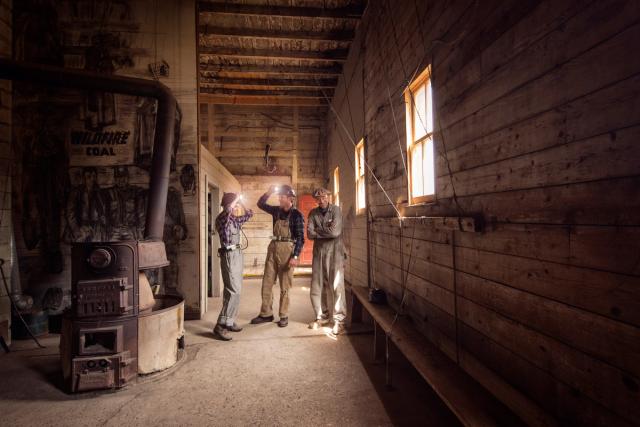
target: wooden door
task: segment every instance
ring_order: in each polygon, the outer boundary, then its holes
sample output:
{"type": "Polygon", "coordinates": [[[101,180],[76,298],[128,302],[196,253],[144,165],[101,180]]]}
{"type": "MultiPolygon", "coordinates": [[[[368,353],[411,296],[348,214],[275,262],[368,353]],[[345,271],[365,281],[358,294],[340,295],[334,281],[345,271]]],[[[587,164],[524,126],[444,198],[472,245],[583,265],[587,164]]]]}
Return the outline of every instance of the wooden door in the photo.
{"type": "Polygon", "coordinates": [[[313,257],[313,241],[309,239],[306,233],[306,225],[308,220],[308,216],[311,210],[317,206],[315,199],[309,194],[302,195],[298,197],[298,208],[304,216],[305,220],[305,238],[306,238],[304,247],[300,257],[300,264],[306,266],[311,266],[313,257]]]}

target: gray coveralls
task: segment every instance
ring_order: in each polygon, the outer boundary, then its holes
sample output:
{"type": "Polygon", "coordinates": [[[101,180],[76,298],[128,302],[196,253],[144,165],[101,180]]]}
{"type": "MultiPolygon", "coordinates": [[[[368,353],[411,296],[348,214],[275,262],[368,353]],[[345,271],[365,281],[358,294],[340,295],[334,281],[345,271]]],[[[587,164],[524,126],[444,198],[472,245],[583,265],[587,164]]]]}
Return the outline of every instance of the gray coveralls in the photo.
{"type": "Polygon", "coordinates": [[[217,323],[220,325],[232,326],[238,313],[243,271],[243,255],[242,250],[238,247],[240,243],[240,227],[233,222],[229,222],[230,240],[230,246],[236,247],[231,250],[226,250],[222,243],[219,251],[221,264],[221,270],[224,287],[223,294],[223,305],[217,323]]]}
{"type": "Polygon", "coordinates": [[[311,289],[310,293],[311,301],[317,320],[331,314],[335,323],[343,323],[346,317],[346,308],[344,280],[344,249],[341,235],[342,231],[342,216],[340,208],[335,205],[329,204],[324,215],[319,207],[313,209],[308,216],[307,234],[310,239],[314,240],[311,289]]]}

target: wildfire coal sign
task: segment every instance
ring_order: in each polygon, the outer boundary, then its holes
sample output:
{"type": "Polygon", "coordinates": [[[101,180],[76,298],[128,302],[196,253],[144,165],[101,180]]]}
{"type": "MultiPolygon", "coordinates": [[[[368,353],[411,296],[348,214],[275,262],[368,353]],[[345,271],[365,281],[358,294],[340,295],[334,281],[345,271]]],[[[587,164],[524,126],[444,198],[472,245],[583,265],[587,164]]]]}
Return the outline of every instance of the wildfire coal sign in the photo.
{"type": "Polygon", "coordinates": [[[130,138],[131,131],[72,131],[69,145],[70,163],[73,166],[82,166],[93,165],[100,166],[126,164],[132,163],[133,159],[133,149],[130,138]]]}

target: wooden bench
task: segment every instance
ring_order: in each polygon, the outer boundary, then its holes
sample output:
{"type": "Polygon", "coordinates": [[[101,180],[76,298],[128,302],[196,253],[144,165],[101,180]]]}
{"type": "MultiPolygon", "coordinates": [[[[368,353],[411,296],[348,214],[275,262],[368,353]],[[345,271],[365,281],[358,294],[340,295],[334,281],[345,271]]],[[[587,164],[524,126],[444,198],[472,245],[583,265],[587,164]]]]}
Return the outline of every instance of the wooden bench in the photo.
{"type": "Polygon", "coordinates": [[[382,329],[385,334],[385,363],[387,375],[387,385],[391,384],[391,374],[389,360],[389,339],[416,369],[449,408],[465,426],[525,425],[522,421],[449,358],[422,335],[418,331],[407,318],[399,316],[394,324],[395,311],[387,305],[372,304],[368,299],[368,288],[353,286],[351,290],[352,296],[351,322],[360,322],[363,306],[374,320],[374,359],[377,359],[377,350],[378,328],[382,329]]]}

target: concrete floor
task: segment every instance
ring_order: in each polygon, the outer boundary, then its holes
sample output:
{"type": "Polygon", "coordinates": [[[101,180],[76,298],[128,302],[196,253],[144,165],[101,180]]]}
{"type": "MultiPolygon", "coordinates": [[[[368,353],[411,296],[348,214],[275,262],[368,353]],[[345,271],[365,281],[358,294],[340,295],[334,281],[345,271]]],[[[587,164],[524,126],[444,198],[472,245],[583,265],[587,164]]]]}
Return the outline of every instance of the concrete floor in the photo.
{"type": "Polygon", "coordinates": [[[31,341],[15,342],[12,353],[0,357],[0,426],[186,425],[215,426],[257,425],[264,426],[373,426],[406,425],[442,426],[459,425],[453,416],[425,383],[397,352],[392,353],[394,387],[388,390],[384,385],[384,365],[371,362],[372,335],[364,333],[330,338],[324,331],[310,331],[305,324],[312,319],[307,278],[297,278],[293,291],[289,327],[280,329],[275,324],[247,325],[260,307],[260,280],[245,280],[238,324],[246,327],[229,342],[216,341],[210,333],[221,303],[219,298],[210,300],[209,312],[203,320],[186,322],[186,356],[175,368],[156,376],[147,377],[121,391],[69,395],[62,390],[57,335],[44,338],[45,349],[34,349],[31,341]]]}

